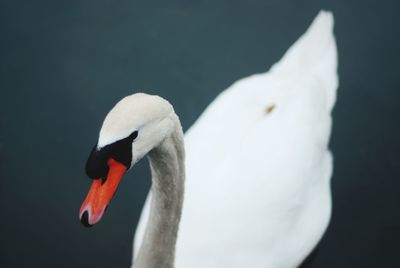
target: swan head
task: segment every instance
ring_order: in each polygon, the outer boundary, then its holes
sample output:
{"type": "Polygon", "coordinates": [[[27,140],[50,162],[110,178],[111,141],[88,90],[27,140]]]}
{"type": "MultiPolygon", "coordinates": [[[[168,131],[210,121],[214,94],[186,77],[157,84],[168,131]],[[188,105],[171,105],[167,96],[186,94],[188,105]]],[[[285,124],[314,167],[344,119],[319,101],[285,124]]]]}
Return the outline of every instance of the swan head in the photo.
{"type": "Polygon", "coordinates": [[[85,226],[90,227],[99,221],[103,215],[115,192],[122,177],[133,165],[170,135],[174,126],[174,111],[169,102],[162,98],[157,96],[141,93],[137,93],[124,98],[116,104],[106,117],[102,125],[97,143],[90,153],[86,165],[86,173],[93,181],[86,198],[81,207],[80,212],[80,217],[81,221],[85,226]]]}

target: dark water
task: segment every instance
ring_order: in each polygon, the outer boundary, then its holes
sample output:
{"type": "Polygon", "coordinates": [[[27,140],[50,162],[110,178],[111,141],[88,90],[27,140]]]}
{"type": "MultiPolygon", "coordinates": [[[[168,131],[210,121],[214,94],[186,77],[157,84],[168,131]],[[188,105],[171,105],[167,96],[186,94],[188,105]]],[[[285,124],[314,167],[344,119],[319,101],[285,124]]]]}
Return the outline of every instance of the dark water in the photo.
{"type": "Polygon", "coordinates": [[[90,149],[96,141],[99,128],[104,116],[116,101],[133,92],[142,91],[162,95],[173,103],[186,130],[205,107],[222,90],[239,78],[267,70],[306,29],[321,7],[334,11],[339,55],[340,86],[335,110],[331,147],[335,157],[333,184],[334,207],[331,224],[310,267],[400,267],[398,242],[400,238],[400,145],[399,30],[398,1],[202,1],[49,1],[0,1],[0,86],[1,90],[0,129],[0,267],[129,267],[132,236],[149,183],[149,171],[145,161],[127,176],[102,223],[90,229],[83,228],[78,219],[78,211],[90,183],[84,173],[84,164],[90,149]]]}

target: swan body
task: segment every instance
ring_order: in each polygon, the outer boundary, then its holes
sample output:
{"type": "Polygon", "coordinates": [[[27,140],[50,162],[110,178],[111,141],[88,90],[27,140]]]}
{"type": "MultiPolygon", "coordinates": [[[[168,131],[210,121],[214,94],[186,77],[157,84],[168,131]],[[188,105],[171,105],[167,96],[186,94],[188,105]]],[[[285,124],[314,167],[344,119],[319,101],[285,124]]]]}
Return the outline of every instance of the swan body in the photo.
{"type": "MultiPolygon", "coordinates": [[[[330,180],[332,173],[332,157],[328,149],[331,126],[331,111],[334,105],[338,86],[336,45],[333,33],[333,15],[329,12],[321,11],[307,31],[268,72],[247,77],[236,82],[215,99],[185,135],[186,161],[186,180],[182,214],[176,243],[175,268],[264,267],[297,267],[313,249],[321,238],[330,220],[331,206],[330,180]]],[[[141,247],[146,227],[152,224],[149,220],[153,191],[151,191],[144,206],[135,237],[134,246],[136,257],[141,247]]]]}

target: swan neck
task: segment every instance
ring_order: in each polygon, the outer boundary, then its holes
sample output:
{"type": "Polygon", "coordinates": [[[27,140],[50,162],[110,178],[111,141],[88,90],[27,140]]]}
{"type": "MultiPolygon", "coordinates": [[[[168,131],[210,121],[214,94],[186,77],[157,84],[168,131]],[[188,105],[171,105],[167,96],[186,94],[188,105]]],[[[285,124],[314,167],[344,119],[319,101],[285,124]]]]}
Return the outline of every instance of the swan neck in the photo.
{"type": "Polygon", "coordinates": [[[184,146],[182,129],[178,119],[176,119],[176,127],[170,136],[164,140],[161,144],[148,153],[152,177],[152,196],[150,214],[143,241],[134,264],[134,268],[154,268],[159,267],[168,268],[172,268],[174,264],[175,248],[178,230],[182,209],[184,190],[185,171],[184,166],[184,146]]]}

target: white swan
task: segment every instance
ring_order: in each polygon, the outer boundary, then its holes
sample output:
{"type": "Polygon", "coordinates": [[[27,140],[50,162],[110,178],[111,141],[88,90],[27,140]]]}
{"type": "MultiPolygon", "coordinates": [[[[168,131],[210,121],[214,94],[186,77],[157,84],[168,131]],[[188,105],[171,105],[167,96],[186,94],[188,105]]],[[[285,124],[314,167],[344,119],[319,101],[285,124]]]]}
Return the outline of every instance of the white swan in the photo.
{"type": "Polygon", "coordinates": [[[331,208],[330,179],[332,171],[332,158],[327,148],[331,125],[331,111],[334,104],[338,82],[336,46],[333,34],[333,17],[331,13],[322,11],[307,31],[268,72],[240,80],[225,91],[212,103],[185,136],[186,158],[184,162],[183,136],[178,118],[168,102],[156,96],[137,94],[124,98],[108,114],[101,129],[97,146],[92,152],[87,165],[87,173],[94,181],[80,212],[81,219],[87,226],[96,223],[101,217],[124,172],[148,152],[152,174],[152,192],[145,204],[135,238],[134,268],[179,267],[295,267],[299,265],[319,241],[329,222],[331,208]],[[187,178],[183,200],[184,178],[184,164],[187,178]],[[179,234],[177,238],[180,217],[179,234]]]}

